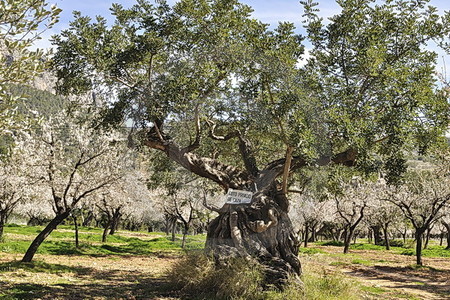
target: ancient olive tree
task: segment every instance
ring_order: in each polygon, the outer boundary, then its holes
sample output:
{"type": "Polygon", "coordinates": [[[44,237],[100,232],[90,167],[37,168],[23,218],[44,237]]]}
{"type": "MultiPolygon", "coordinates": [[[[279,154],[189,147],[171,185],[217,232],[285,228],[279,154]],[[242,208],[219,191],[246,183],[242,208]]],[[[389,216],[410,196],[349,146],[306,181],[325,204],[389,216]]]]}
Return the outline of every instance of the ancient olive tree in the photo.
{"type": "Polygon", "coordinates": [[[449,29],[432,10],[424,11],[422,2],[416,7],[389,3],[373,8],[370,1],[338,1],[344,10],[326,26],[313,14],[314,10],[306,3],[308,37],[313,44],[311,58],[304,68],[297,64],[303,52],[300,37],[296,35],[292,24],[282,23],[273,31],[250,16],[252,9],[233,0],[181,0],[171,7],[163,0],[154,4],[141,0],[128,10],[119,5],[112,6],[115,23],[109,26],[104,18],[98,17],[94,21],[77,13],[69,28],[53,39],[58,51],[54,58],[54,66],[58,79],[58,90],[62,93],[85,93],[95,91],[97,97],[107,97],[112,104],[104,113],[104,121],[120,123],[131,117],[142,145],[158,150],[170,160],[195,174],[215,182],[226,192],[229,188],[254,192],[250,205],[225,205],[218,210],[219,216],[209,224],[206,246],[219,260],[228,256],[254,256],[264,265],[268,282],[282,284],[289,274],[301,274],[301,266],[297,255],[299,244],[288,215],[289,204],[287,193],[290,173],[310,164],[320,166],[332,164],[356,165],[365,170],[375,169],[373,153],[379,152],[392,176],[402,171],[402,150],[415,137],[421,137],[419,145],[424,149],[432,138],[440,134],[446,124],[441,113],[447,106],[446,99],[435,91],[433,72],[435,55],[424,48],[429,40],[440,37],[449,29]]]}

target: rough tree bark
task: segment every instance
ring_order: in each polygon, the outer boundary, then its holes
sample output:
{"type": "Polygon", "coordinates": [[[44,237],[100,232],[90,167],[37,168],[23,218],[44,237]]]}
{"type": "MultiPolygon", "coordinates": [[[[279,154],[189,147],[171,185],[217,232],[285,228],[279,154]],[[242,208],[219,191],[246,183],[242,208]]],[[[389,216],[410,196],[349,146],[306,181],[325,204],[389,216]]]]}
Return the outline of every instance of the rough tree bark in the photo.
{"type": "MultiPolygon", "coordinates": [[[[207,234],[206,247],[207,251],[213,255],[218,263],[223,262],[232,257],[240,257],[257,259],[264,267],[266,282],[281,287],[290,275],[301,275],[301,265],[298,257],[299,243],[288,215],[289,202],[277,179],[283,174],[286,158],[275,160],[261,170],[257,166],[256,160],[252,153],[249,143],[237,131],[223,137],[215,136],[211,130],[210,136],[217,140],[227,140],[231,138],[238,138],[239,149],[245,166],[245,170],[241,170],[232,166],[224,164],[214,159],[199,156],[192,152],[200,146],[199,124],[197,128],[197,138],[192,144],[184,148],[180,147],[162,133],[161,125],[152,128],[147,134],[144,142],[148,147],[162,151],[172,160],[195,174],[213,181],[220,185],[226,193],[229,188],[250,191],[254,193],[250,204],[244,204],[234,205],[226,204],[220,209],[214,208],[220,215],[210,223],[207,234]]],[[[356,152],[349,150],[332,157],[322,157],[316,161],[316,165],[327,165],[331,163],[345,164],[350,166],[354,164],[356,152]]],[[[290,171],[306,166],[306,161],[300,157],[293,157],[290,166],[290,171]]],[[[155,121],[156,125],[162,123],[155,121]]]]}
{"type": "Polygon", "coordinates": [[[2,242],[4,238],[4,228],[7,221],[9,217],[13,210],[19,202],[19,200],[16,201],[12,202],[11,201],[10,205],[1,205],[1,202],[0,205],[0,242],[2,242]]]}
{"type": "Polygon", "coordinates": [[[75,233],[75,244],[76,248],[79,248],[79,235],[78,222],[78,218],[74,215],[72,215],[73,223],[74,221],[75,233]]]}
{"type": "Polygon", "coordinates": [[[385,222],[383,225],[383,229],[384,241],[386,250],[390,250],[390,243],[388,233],[388,227],[390,222],[385,222]]]}
{"type": "Polygon", "coordinates": [[[419,228],[415,228],[416,249],[416,264],[421,266],[423,265],[422,258],[423,241],[422,239],[424,234],[426,230],[426,227],[423,227],[419,228]]]}
{"type": "Polygon", "coordinates": [[[27,251],[22,259],[22,262],[31,262],[37,250],[44,240],[50,235],[52,231],[56,229],[59,224],[63,221],[70,215],[70,211],[67,211],[60,214],[57,214],[55,218],[51,220],[48,224],[37,236],[32,242],[29,247],[27,251]]]}
{"type": "Polygon", "coordinates": [[[304,247],[306,248],[308,247],[309,231],[309,225],[307,222],[304,227],[304,237],[303,235],[304,243],[304,247]]]}
{"type": "Polygon", "coordinates": [[[376,245],[380,245],[382,244],[381,231],[381,226],[379,225],[372,225],[371,228],[373,233],[374,239],[374,244],[376,245]]]}
{"type": "Polygon", "coordinates": [[[8,216],[6,210],[0,210],[0,242],[2,242],[3,241],[4,227],[6,223],[8,216]]]}
{"type": "Polygon", "coordinates": [[[447,231],[446,233],[447,239],[447,243],[446,250],[450,250],[450,223],[445,222],[443,221],[442,223],[445,227],[447,231]]]}

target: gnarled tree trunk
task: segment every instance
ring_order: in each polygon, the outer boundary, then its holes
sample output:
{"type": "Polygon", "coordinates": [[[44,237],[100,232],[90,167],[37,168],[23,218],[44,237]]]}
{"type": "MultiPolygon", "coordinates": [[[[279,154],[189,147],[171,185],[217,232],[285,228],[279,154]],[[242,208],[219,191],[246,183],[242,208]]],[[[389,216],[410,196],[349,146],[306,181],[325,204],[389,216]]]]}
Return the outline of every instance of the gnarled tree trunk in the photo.
{"type": "MultiPolygon", "coordinates": [[[[200,146],[200,122],[197,115],[196,122],[196,139],[191,145],[181,148],[162,131],[162,122],[155,119],[154,126],[145,135],[144,144],[149,147],[164,152],[167,157],[193,173],[217,183],[227,192],[229,188],[254,192],[251,203],[238,205],[226,204],[221,209],[215,209],[220,215],[210,223],[207,234],[206,249],[213,254],[218,263],[223,262],[230,257],[240,257],[256,259],[265,267],[267,284],[274,284],[281,287],[289,275],[297,276],[301,274],[301,265],[298,257],[299,243],[288,215],[289,204],[285,193],[286,187],[277,185],[277,180],[282,174],[285,180],[290,171],[306,166],[307,162],[303,158],[292,156],[292,152],[283,158],[272,161],[263,169],[259,169],[249,141],[237,131],[224,136],[216,136],[212,128],[210,134],[211,138],[224,141],[234,138],[238,138],[238,146],[244,165],[244,170],[222,163],[215,159],[197,156],[193,151],[200,146]]],[[[356,152],[352,150],[348,150],[332,157],[322,157],[315,162],[316,165],[327,165],[331,163],[343,164],[349,166],[354,164],[356,152]]]]}
{"type": "Polygon", "coordinates": [[[301,275],[301,265],[298,258],[299,244],[298,239],[287,213],[286,200],[285,194],[277,193],[275,186],[266,193],[256,193],[251,204],[225,205],[217,218],[210,223],[208,230],[206,246],[207,250],[213,254],[217,261],[222,262],[230,257],[256,258],[265,268],[266,282],[280,286],[285,282],[289,275],[301,275]]]}

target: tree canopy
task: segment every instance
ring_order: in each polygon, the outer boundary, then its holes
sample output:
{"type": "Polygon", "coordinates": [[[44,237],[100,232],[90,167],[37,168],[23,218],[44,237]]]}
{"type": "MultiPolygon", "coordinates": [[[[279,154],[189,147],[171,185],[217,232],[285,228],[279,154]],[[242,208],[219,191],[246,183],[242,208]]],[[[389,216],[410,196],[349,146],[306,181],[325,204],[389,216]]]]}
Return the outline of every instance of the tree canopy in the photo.
{"type": "Polygon", "coordinates": [[[300,273],[301,267],[297,257],[298,243],[287,213],[290,201],[286,197],[289,173],[310,165],[322,166],[336,164],[355,166],[366,173],[382,171],[390,183],[397,183],[405,169],[405,153],[416,151],[423,153],[443,137],[448,125],[449,108],[448,95],[438,84],[435,72],[437,54],[428,47],[432,41],[443,46],[450,32],[450,14],[441,15],[424,0],[404,1],[338,0],[342,10],[325,24],[316,14],[317,4],[310,1],[303,2],[307,39],[312,45],[306,64],[298,64],[304,54],[303,37],[296,34],[292,23],[281,23],[273,30],[251,17],[251,8],[234,0],[180,0],[171,7],[164,1],[140,1],[129,9],[115,3],[111,9],[116,21],[110,27],[104,17],[93,20],[76,12],[69,28],[53,38],[57,49],[53,62],[58,79],[57,91],[64,94],[92,93],[107,104],[103,114],[104,123],[121,124],[131,119],[141,144],[165,154],[167,159],[202,177],[212,180],[226,191],[230,188],[255,192],[249,206],[224,206],[209,227],[207,247],[214,248],[221,255],[256,256],[266,264],[268,279],[277,284],[286,279],[288,273],[300,273]]]}

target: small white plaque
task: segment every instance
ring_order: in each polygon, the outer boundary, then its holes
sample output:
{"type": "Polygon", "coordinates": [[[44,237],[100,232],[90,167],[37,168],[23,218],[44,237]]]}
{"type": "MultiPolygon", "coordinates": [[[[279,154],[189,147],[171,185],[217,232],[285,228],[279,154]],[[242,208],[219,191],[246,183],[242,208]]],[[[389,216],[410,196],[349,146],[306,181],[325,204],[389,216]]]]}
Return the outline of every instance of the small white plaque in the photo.
{"type": "Polygon", "coordinates": [[[226,197],[226,203],[229,204],[246,204],[251,203],[253,192],[248,191],[240,190],[229,189],[227,194],[226,197]]]}

